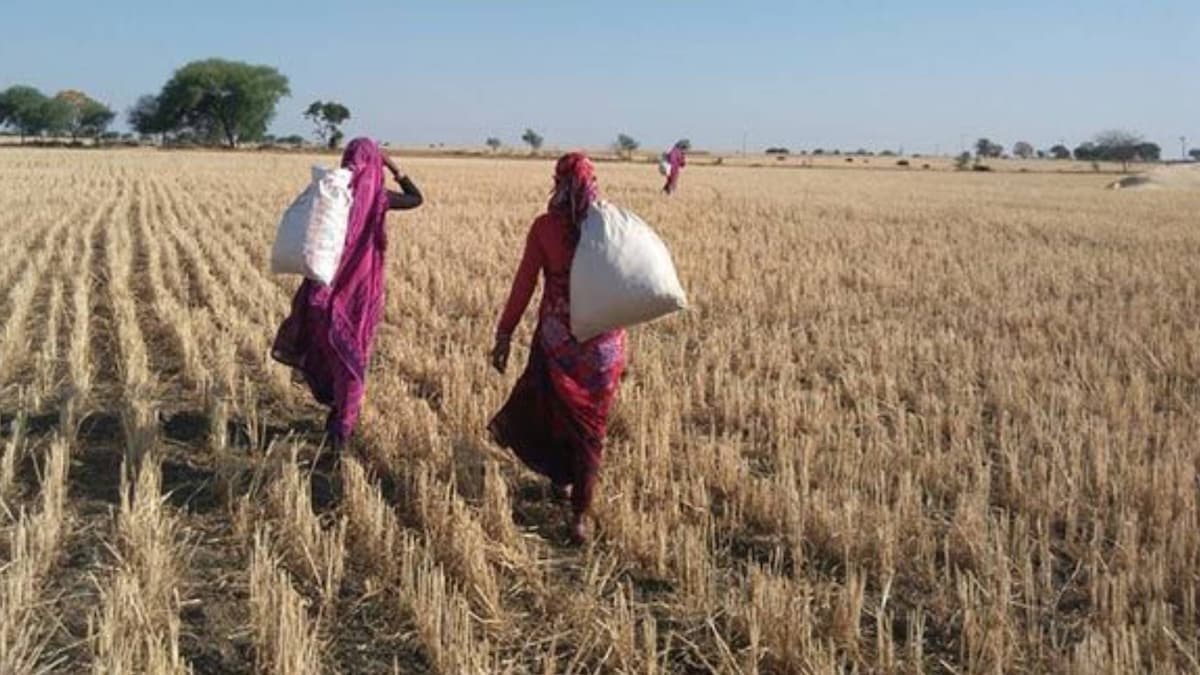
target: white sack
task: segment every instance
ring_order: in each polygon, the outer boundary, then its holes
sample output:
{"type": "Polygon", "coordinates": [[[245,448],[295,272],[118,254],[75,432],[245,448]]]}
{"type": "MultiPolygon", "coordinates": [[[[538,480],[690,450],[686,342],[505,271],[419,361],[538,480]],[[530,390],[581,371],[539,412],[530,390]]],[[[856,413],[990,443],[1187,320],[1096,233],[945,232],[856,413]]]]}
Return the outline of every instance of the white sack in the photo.
{"type": "Polygon", "coordinates": [[[571,329],[577,340],[584,341],[606,331],[650,321],[685,308],[687,303],[669,252],[662,241],[647,224],[634,214],[609,203],[601,201],[593,204],[581,228],[581,235],[573,260],[570,278],[570,301],[571,329]]]}
{"type": "Polygon", "coordinates": [[[271,255],[271,272],[278,274],[298,274],[327,285],[331,283],[337,271],[344,248],[352,197],[349,186],[351,171],[341,168],[330,170],[315,165],[312,169],[312,182],[286,210],[279,224],[271,255]]]}
{"type": "Polygon", "coordinates": [[[660,174],[664,176],[668,176],[670,172],[671,166],[669,160],[664,156],[659,159],[658,164],[658,169],[660,174]]]}

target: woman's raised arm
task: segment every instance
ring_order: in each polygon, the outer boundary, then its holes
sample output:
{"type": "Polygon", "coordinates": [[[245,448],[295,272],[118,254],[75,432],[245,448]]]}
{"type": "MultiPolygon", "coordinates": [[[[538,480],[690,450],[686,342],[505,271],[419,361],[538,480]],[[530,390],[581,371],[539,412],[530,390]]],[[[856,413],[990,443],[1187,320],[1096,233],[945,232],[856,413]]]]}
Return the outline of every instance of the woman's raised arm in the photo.
{"type": "Polygon", "coordinates": [[[389,210],[405,210],[417,208],[423,203],[423,197],[419,189],[390,157],[383,155],[382,161],[400,187],[402,192],[388,190],[389,210]]]}

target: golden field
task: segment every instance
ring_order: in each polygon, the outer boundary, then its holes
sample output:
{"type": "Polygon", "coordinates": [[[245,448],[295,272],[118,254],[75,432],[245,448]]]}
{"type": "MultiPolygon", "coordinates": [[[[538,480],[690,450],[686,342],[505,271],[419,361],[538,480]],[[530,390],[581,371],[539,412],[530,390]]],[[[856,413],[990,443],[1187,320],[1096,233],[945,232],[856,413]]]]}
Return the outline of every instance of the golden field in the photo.
{"type": "Polygon", "coordinates": [[[691,166],[671,200],[650,164],[599,164],[602,191],[652,222],[671,246],[693,310],[631,332],[631,364],[621,391],[597,505],[597,541],[582,550],[566,546],[561,511],[541,482],[488,442],[483,428],[523,366],[532,306],[507,377],[487,369],[487,350],[529,224],[545,203],[552,167],[549,161],[399,158],[427,197],[422,209],[389,215],[388,296],[354,454],[332,472],[312,470],[323,414],[267,352],[298,280],[269,276],[266,263],[278,215],[307,181],[310,156],[243,153],[24,150],[0,151],[0,672],[217,672],[1043,673],[1195,672],[1200,669],[1200,229],[1200,191],[1106,192],[1111,177],[1086,173],[988,173],[691,166]]]}

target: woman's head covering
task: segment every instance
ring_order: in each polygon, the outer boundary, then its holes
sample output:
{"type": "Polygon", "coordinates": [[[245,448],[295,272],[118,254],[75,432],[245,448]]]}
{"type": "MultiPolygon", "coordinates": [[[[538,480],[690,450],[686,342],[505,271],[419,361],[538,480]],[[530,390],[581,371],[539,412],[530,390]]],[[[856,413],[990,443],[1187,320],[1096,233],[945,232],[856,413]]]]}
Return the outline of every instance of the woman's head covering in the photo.
{"type": "Polygon", "coordinates": [[[376,184],[382,185],[383,181],[382,155],[378,146],[373,140],[363,137],[359,137],[352,140],[347,146],[342,156],[341,166],[352,172],[351,187],[357,193],[358,186],[365,181],[372,186],[376,184]]]}
{"type": "Polygon", "coordinates": [[[594,165],[584,152],[574,152],[562,156],[556,164],[554,189],[548,205],[549,211],[568,217],[573,222],[577,223],[585,219],[589,205],[598,198],[598,188],[594,174],[594,165]]]}
{"type": "Polygon", "coordinates": [[[686,139],[680,139],[675,143],[674,148],[680,149],[685,151],[690,150],[690,140],[686,139]]]}
{"type": "Polygon", "coordinates": [[[386,235],[384,228],[388,199],[384,184],[382,155],[376,142],[368,138],[361,137],[351,140],[343,153],[341,167],[351,171],[350,191],[353,197],[347,231],[347,248],[363,234],[369,234],[375,243],[382,248],[386,246],[386,235]]]}

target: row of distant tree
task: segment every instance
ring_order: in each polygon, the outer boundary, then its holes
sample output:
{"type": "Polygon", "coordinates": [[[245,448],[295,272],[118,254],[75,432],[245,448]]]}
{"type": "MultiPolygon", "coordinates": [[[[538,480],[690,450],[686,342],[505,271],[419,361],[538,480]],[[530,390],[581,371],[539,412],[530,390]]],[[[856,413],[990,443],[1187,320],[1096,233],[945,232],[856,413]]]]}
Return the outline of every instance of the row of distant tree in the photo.
{"type": "MultiPolygon", "coordinates": [[[[1024,159],[1038,158],[1063,160],[1074,159],[1084,161],[1106,161],[1121,162],[1125,165],[1132,161],[1152,162],[1161,160],[1162,151],[1159,145],[1146,141],[1140,134],[1119,130],[1109,130],[1095,135],[1093,139],[1083,143],[1072,149],[1062,144],[1057,144],[1045,150],[1038,150],[1029,142],[1019,141],[1012,146],[1010,154],[1006,154],[1005,147],[986,138],[979,138],[974,145],[974,156],[976,164],[990,158],[999,158],[1009,156],[1024,159]]],[[[875,153],[862,148],[845,154],[872,156],[876,154],[883,156],[894,156],[899,154],[888,149],[875,153]]],[[[765,149],[767,155],[785,156],[792,153],[787,147],[776,146],[765,149]]],[[[844,154],[839,150],[828,151],[818,148],[811,151],[812,155],[832,154],[839,155],[844,154]]],[[[1200,147],[1187,152],[1192,159],[1200,162],[1200,147]]],[[[971,162],[971,154],[964,152],[959,161],[964,164],[971,162]]],[[[809,154],[802,150],[799,154],[809,154]]]]}
{"type": "Polygon", "coordinates": [[[83,137],[100,138],[115,119],[115,113],[106,105],[77,90],[63,90],[49,97],[34,87],[23,85],[14,85],[0,92],[0,127],[8,127],[22,138],[47,135],[58,136],[69,136],[74,140],[83,137]]]}
{"type": "MultiPolygon", "coordinates": [[[[631,158],[634,152],[641,147],[639,142],[628,134],[620,133],[612,145],[613,150],[623,157],[631,158]]],[[[539,151],[543,145],[545,140],[543,136],[531,128],[527,128],[521,137],[522,142],[529,146],[531,154],[539,151]]],[[[485,144],[494,152],[498,151],[503,145],[502,139],[493,136],[486,139],[485,144]]]]}
{"type": "MultiPolygon", "coordinates": [[[[1024,159],[1036,157],[1064,160],[1072,158],[1084,161],[1118,161],[1125,163],[1132,161],[1161,161],[1162,148],[1155,143],[1146,141],[1140,134],[1119,130],[1110,130],[1096,134],[1093,140],[1082,143],[1073,150],[1062,144],[1057,144],[1046,150],[1035,150],[1030,143],[1022,141],[1016,143],[1012,149],[1012,156],[1024,159]]],[[[1002,157],[1004,153],[1003,146],[981,137],[975,144],[975,155],[977,159],[1002,157]]]]}
{"type": "MultiPolygon", "coordinates": [[[[274,118],[279,100],[291,94],[288,79],[274,68],[221,59],[209,59],[189,63],[178,69],[157,94],[142,96],[128,112],[128,124],[142,136],[158,136],[160,140],[236,147],[245,142],[277,142],[300,145],[304,139],[295,135],[277,139],[266,133],[269,123],[274,118]]],[[[97,140],[118,136],[107,130],[117,116],[112,109],[80,91],[68,90],[49,96],[30,86],[16,85],[0,92],[0,126],[25,137],[90,137],[97,140]]],[[[350,110],[339,102],[317,100],[307,108],[303,116],[314,124],[314,136],[324,145],[335,147],[345,138],[340,126],[350,118],[350,110]]]]}

